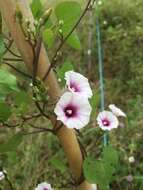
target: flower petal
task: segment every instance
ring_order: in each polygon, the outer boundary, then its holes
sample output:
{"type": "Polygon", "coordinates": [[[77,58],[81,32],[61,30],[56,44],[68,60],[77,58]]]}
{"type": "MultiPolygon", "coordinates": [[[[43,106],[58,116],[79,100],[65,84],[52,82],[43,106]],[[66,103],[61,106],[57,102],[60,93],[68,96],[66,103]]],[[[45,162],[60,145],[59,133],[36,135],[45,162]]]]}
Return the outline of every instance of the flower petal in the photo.
{"type": "Polygon", "coordinates": [[[110,103],[109,108],[112,112],[112,113],[118,117],[119,116],[126,117],[126,114],[120,109],[113,104],[111,104],[110,103]]]}
{"type": "Polygon", "coordinates": [[[66,84],[70,92],[71,91],[73,93],[84,96],[84,97],[88,98],[92,97],[93,93],[92,95],[92,91],[89,84],[88,79],[79,73],[73,71],[69,71],[65,73],[65,76],[66,84]]]}
{"type": "Polygon", "coordinates": [[[116,116],[111,112],[109,111],[107,111],[103,110],[105,111],[100,112],[97,117],[97,122],[100,128],[104,130],[109,130],[109,131],[114,128],[117,128],[119,126],[119,122],[116,116]],[[107,123],[104,123],[104,121],[107,121],[107,123]],[[108,124],[108,125],[105,124],[109,123],[108,124]]]}

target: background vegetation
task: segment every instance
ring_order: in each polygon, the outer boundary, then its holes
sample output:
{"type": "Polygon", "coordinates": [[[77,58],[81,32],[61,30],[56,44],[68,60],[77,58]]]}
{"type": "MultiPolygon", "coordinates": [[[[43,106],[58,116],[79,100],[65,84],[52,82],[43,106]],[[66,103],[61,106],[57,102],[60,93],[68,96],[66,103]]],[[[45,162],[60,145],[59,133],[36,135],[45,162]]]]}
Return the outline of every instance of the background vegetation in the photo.
{"type": "MultiPolygon", "coordinates": [[[[118,151],[119,157],[119,163],[117,166],[116,174],[113,178],[111,184],[111,189],[118,190],[143,190],[143,167],[142,138],[143,134],[142,130],[143,120],[143,102],[142,98],[143,90],[142,86],[143,82],[143,28],[143,0],[109,0],[111,1],[104,0],[99,3],[99,12],[102,41],[104,68],[105,94],[106,108],[111,102],[122,108],[127,114],[127,120],[122,122],[119,129],[113,131],[110,135],[110,142],[114,148],[118,151]],[[129,162],[129,158],[133,156],[135,159],[134,163],[129,162]]],[[[72,189],[72,177],[67,165],[67,161],[56,137],[47,133],[40,133],[42,134],[25,135],[16,151],[5,152],[1,152],[0,157],[0,163],[6,170],[9,174],[11,180],[17,190],[24,189],[22,190],[34,189],[37,183],[43,181],[48,181],[53,185],[55,190],[60,189],[65,190],[72,189]]],[[[95,107],[92,117],[92,122],[82,132],[82,140],[88,153],[92,155],[95,159],[100,159],[102,155],[103,144],[102,139],[103,133],[96,125],[96,116],[100,108],[99,87],[98,62],[96,35],[96,11],[94,10],[86,15],[77,30],[77,36],[74,36],[72,40],[65,45],[62,51],[62,55],[58,60],[58,70],[57,68],[58,77],[62,77],[62,73],[68,68],[74,67],[74,69],[86,75],[91,82],[92,87],[95,92],[93,103],[95,107]],[[90,41],[90,35],[93,39],[90,41]]],[[[49,55],[51,58],[59,39],[59,31],[51,30],[52,22],[55,22],[55,16],[52,15],[51,23],[48,23],[43,35],[44,40],[49,55]]],[[[11,95],[14,102],[18,104],[17,114],[12,108],[12,119],[15,124],[19,113],[23,113],[35,111],[30,109],[33,106],[28,106],[31,99],[24,95],[25,100],[23,105],[23,98],[19,99],[11,95]]],[[[60,1],[56,0],[52,0],[48,2],[44,1],[40,5],[41,9],[34,3],[39,1],[34,0],[32,7],[36,18],[40,17],[42,10],[50,6],[54,9],[60,1]]],[[[0,127],[0,144],[6,142],[15,132],[19,132],[19,127],[16,131],[9,129],[0,127]]],[[[31,88],[29,85],[31,81],[24,78],[12,71],[17,78],[19,88],[30,93],[31,88]]],[[[34,119],[33,122],[38,125],[43,121],[43,119],[34,119]]],[[[26,71],[24,67],[15,61],[15,65],[26,71]]],[[[6,182],[0,182],[0,186],[7,188],[6,182]]],[[[84,2],[80,0],[78,2],[84,7],[84,2]]],[[[27,129],[28,125],[23,127],[27,129]]],[[[1,65],[4,69],[6,66],[1,65]]],[[[4,108],[1,105],[0,109],[4,108]]]]}

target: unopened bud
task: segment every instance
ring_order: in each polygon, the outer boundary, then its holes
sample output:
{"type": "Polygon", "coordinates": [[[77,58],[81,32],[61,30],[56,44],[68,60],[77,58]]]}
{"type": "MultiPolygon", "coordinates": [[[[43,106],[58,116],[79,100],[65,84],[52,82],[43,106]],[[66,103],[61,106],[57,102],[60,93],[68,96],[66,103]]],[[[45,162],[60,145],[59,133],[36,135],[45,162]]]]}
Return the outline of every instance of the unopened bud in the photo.
{"type": "Polygon", "coordinates": [[[36,26],[38,25],[38,21],[36,19],[34,22],[35,27],[36,26]]]}
{"type": "Polygon", "coordinates": [[[30,20],[26,18],[25,21],[26,24],[29,25],[30,25],[30,20]]]}
{"type": "Polygon", "coordinates": [[[64,34],[63,33],[62,29],[60,29],[58,30],[60,34],[64,34]]]}
{"type": "Polygon", "coordinates": [[[61,82],[62,81],[61,78],[58,78],[58,82],[61,82]]]}
{"type": "Polygon", "coordinates": [[[49,9],[45,11],[45,12],[39,20],[39,25],[41,26],[45,24],[49,18],[52,12],[52,9],[50,7],[49,9]]]}
{"type": "Polygon", "coordinates": [[[21,21],[23,17],[22,13],[18,4],[16,6],[16,17],[21,21]]]}
{"type": "Polygon", "coordinates": [[[127,177],[126,175],[126,179],[128,182],[132,182],[133,180],[133,176],[132,175],[128,175],[127,177]]]}
{"type": "Polygon", "coordinates": [[[135,161],[135,160],[134,156],[130,156],[128,160],[129,160],[129,163],[134,163],[135,161]]]}
{"type": "Polygon", "coordinates": [[[59,24],[61,27],[64,23],[64,21],[63,20],[59,20],[59,24]]]}
{"type": "Polygon", "coordinates": [[[88,49],[87,51],[87,55],[91,55],[91,49],[88,49]]]}

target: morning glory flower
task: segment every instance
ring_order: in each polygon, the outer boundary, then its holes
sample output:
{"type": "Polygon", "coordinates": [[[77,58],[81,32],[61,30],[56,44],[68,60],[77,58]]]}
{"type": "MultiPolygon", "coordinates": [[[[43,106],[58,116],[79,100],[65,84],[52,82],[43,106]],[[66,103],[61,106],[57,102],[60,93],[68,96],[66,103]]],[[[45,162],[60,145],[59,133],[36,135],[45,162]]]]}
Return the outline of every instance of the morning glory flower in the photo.
{"type": "Polygon", "coordinates": [[[125,117],[126,117],[126,114],[120,109],[113,104],[111,104],[110,103],[109,108],[112,112],[112,113],[118,117],[120,116],[125,117]]]}
{"type": "Polygon", "coordinates": [[[53,190],[50,184],[46,183],[47,182],[43,182],[39,184],[38,185],[35,190],[53,190]]]}
{"type": "Polygon", "coordinates": [[[90,185],[92,186],[92,189],[90,190],[97,190],[97,185],[95,184],[90,185]]]}
{"type": "Polygon", "coordinates": [[[91,111],[92,109],[89,103],[88,99],[84,98],[83,97],[70,92],[65,92],[61,97],[57,103],[55,108],[54,111],[57,116],[57,120],[59,120],[63,122],[68,128],[73,128],[80,129],[87,125],[89,123],[91,111]]]}
{"type": "Polygon", "coordinates": [[[92,91],[89,84],[88,79],[79,73],[72,71],[67,71],[65,74],[66,85],[67,85],[69,91],[78,95],[82,95],[82,96],[87,98],[91,98],[93,94],[92,95],[92,91]]]}
{"type": "Polygon", "coordinates": [[[0,181],[4,179],[5,177],[5,175],[3,171],[0,171],[0,181]]]}
{"type": "Polygon", "coordinates": [[[99,113],[97,117],[97,122],[99,126],[102,130],[109,130],[109,131],[114,128],[117,128],[119,126],[119,122],[117,118],[112,112],[108,111],[103,111],[99,113]]]}

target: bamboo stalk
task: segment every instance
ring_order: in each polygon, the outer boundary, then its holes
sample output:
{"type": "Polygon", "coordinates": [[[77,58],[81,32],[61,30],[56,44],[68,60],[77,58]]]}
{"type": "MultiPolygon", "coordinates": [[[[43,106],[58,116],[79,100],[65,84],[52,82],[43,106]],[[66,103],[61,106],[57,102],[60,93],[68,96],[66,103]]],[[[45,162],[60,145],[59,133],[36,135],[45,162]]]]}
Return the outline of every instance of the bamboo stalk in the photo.
{"type": "MultiPolygon", "coordinates": [[[[24,35],[22,31],[19,23],[16,18],[16,5],[16,1],[12,0],[0,0],[0,10],[10,32],[22,57],[30,72],[32,73],[32,69],[33,55],[32,49],[28,42],[25,39],[24,35]]],[[[63,127],[59,130],[57,135],[62,145],[69,163],[71,170],[75,176],[75,177],[77,181],[80,177],[82,172],[82,168],[83,162],[81,151],[74,131],[65,127],[63,127]]],[[[45,80],[45,84],[48,88],[50,97],[55,100],[55,98],[56,98],[61,95],[61,91],[58,84],[57,80],[53,72],[54,71],[50,71],[48,78],[45,80]]],[[[38,68],[38,76],[42,79],[50,64],[48,57],[45,50],[43,44],[40,53],[38,68]]],[[[33,23],[33,17],[30,9],[28,4],[28,0],[18,0],[17,2],[20,3],[21,11],[25,19],[26,18],[28,17],[33,23]]],[[[80,190],[91,190],[91,186],[88,182],[84,181],[81,185],[79,185],[77,189],[80,190]]],[[[56,119],[55,117],[52,121],[53,125],[54,125],[56,119]]]]}

